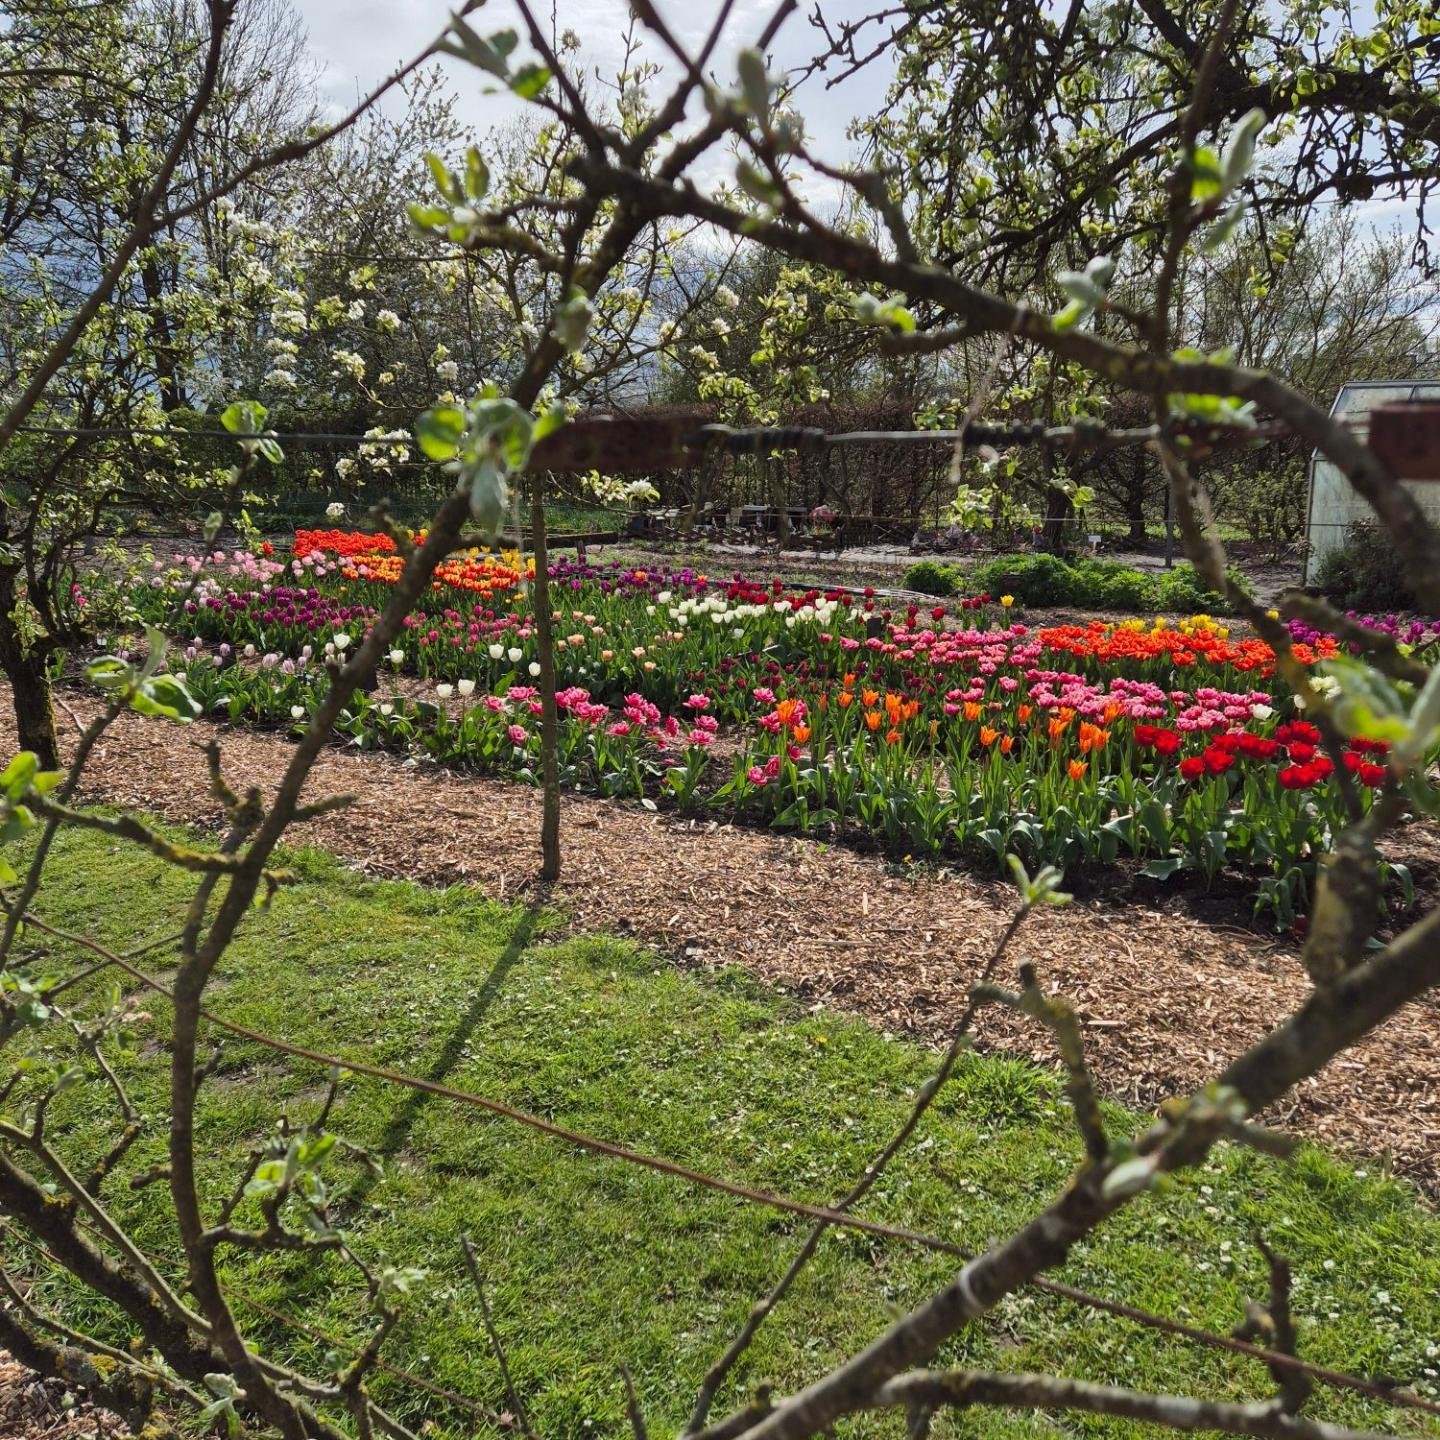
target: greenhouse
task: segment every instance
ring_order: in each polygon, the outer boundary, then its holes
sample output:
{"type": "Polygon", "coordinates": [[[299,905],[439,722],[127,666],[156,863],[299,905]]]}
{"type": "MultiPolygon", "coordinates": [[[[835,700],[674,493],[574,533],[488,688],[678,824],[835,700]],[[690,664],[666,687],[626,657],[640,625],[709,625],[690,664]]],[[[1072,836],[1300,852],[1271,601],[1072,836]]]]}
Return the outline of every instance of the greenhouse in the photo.
{"type": "MultiPolygon", "coordinates": [[[[1313,583],[1325,555],[1341,546],[1351,525],[1375,516],[1369,505],[1354,489],[1337,465],[1317,451],[1312,458],[1307,502],[1305,582],[1313,583]]],[[[1382,405],[1440,399],[1440,381],[1408,381],[1352,382],[1343,385],[1330,412],[1334,417],[1345,418],[1363,439],[1367,438],[1370,412],[1382,405]]],[[[1429,518],[1440,519],[1440,486],[1430,482],[1410,482],[1429,518]]]]}

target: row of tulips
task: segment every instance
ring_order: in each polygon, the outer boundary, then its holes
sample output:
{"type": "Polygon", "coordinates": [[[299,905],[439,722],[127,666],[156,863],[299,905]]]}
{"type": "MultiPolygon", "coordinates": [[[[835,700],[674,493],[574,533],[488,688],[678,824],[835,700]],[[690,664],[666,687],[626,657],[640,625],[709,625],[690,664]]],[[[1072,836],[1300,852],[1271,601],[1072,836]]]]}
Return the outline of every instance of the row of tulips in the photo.
{"type": "MultiPolygon", "coordinates": [[[[1316,860],[1341,816],[1342,779],[1366,802],[1387,780],[1383,754],[1352,750],[1339,777],[1302,720],[1279,723],[1288,701],[1256,687],[1273,677],[1274,654],[1208,618],[1033,628],[1017,620],[1004,598],[974,597],[963,606],[891,607],[872,591],[809,590],[695,572],[560,562],[550,570],[561,718],[560,761],[567,786],[691,809],[703,807],[803,833],[867,837],[896,855],[1000,859],[1009,850],[1034,863],[1106,863],[1130,856],[1157,879],[1190,868],[1212,881],[1228,863],[1262,872],[1260,900],[1284,923],[1305,906],[1316,860]]],[[[134,585],[135,610],[153,619],[189,586],[183,665],[202,705],[235,721],[296,726],[309,716],[324,662],[360,640],[386,598],[400,559],[393,546],[343,532],[301,532],[289,558],[233,552],[174,559],[134,585]]],[[[525,778],[537,762],[535,627],[526,570],[517,556],[474,553],[449,562],[385,663],[375,694],[357,702],[341,725],[350,740],[525,778]]],[[[1298,658],[1312,664],[1336,653],[1331,636],[1300,640],[1298,658]]]]}
{"type": "MultiPolygon", "coordinates": [[[[1044,703],[1048,682],[1036,682],[1026,699],[995,684],[981,699],[947,702],[939,717],[927,717],[918,698],[869,688],[855,671],[831,686],[784,698],[762,684],[750,693],[750,723],[737,731],[722,728],[712,696],[696,691],[669,715],[636,690],[610,706],[580,685],[560,689],[559,762],[565,787],[693,811],[703,808],[803,834],[867,838],[898,857],[953,857],[1000,867],[1007,852],[1071,868],[1132,858],[1156,880],[1190,869],[1212,882],[1228,864],[1262,871],[1257,900],[1285,925],[1306,909],[1317,854],[1342,818],[1341,795],[1312,727],[1300,721],[1276,727],[1260,693],[1227,695],[1204,727],[1179,728],[1191,706],[1170,699],[1163,724],[1134,717],[1158,708],[1148,688],[1121,680],[1090,719],[1070,705],[1044,703]]],[[[537,768],[539,700],[527,668],[506,672],[492,691],[468,680],[409,693],[393,683],[357,699],[338,726],[351,743],[533,781],[537,768]]],[[[184,667],[192,693],[207,710],[235,722],[303,727],[322,691],[324,652],[269,666],[194,648],[184,667]]],[[[1346,755],[1347,768],[1366,798],[1385,782],[1384,752],[1358,746],[1346,755]]]]}

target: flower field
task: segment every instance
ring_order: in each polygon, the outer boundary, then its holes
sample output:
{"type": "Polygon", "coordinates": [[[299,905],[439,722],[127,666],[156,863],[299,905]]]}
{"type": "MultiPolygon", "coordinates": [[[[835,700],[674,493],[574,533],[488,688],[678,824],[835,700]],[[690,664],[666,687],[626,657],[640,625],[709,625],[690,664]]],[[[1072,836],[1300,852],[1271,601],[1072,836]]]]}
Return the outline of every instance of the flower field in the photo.
{"type": "MultiPolygon", "coordinates": [[[[1184,620],[1033,627],[1003,597],[975,596],[945,606],[892,608],[872,592],[796,591],[772,580],[561,562],[552,567],[562,784],[570,788],[877,845],[898,858],[948,856],[1000,867],[1006,853],[1070,868],[1129,860],[1158,880],[1189,869],[1212,881],[1228,866],[1251,872],[1259,906],[1287,925],[1306,910],[1317,856],[1343,818],[1342,781],[1367,806],[1388,777],[1383,742],[1352,741],[1341,777],[1276,672],[1270,647],[1198,615],[1184,620]]],[[[339,531],[299,531],[290,556],[224,551],[157,562],[130,597],[141,619],[158,622],[187,586],[185,634],[171,660],[206,711],[237,723],[301,727],[320,696],[325,662],[361,639],[402,564],[389,540],[339,531]]],[[[351,743],[534,780],[539,757],[539,673],[527,570],[517,556],[477,552],[448,559],[368,694],[346,712],[340,728],[351,743]]],[[[1297,639],[1296,658],[1311,666],[1337,655],[1335,639],[1312,632],[1297,639]]]]}

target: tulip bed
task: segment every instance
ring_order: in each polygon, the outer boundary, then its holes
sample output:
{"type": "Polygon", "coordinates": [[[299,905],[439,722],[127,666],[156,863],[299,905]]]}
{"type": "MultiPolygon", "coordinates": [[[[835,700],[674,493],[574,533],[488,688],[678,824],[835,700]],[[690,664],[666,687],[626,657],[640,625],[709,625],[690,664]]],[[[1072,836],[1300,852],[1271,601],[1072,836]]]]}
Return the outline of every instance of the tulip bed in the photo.
{"type": "MultiPolygon", "coordinates": [[[[1306,909],[1317,857],[1342,819],[1340,777],[1275,673],[1271,649],[1198,615],[1186,620],[1036,627],[1020,622],[1006,597],[975,596],[932,608],[890,608],[872,592],[793,590],[780,582],[559,561],[551,571],[560,718],[559,759],[564,786],[687,811],[706,809],[791,831],[872,841],[897,857],[953,856],[1000,866],[1007,854],[1068,867],[1131,860],[1156,880],[1193,870],[1212,883],[1228,865],[1247,868],[1256,883],[1257,905],[1288,925],[1306,909]]],[[[192,585],[176,666],[205,710],[235,722],[303,727],[323,690],[324,662],[356,644],[385,600],[402,561],[384,537],[299,531],[291,556],[226,552],[158,561],[130,597],[141,620],[172,616],[179,588],[192,585]]],[[[477,552],[449,559],[381,669],[376,690],[347,709],[339,727],[349,741],[534,780],[538,765],[539,670],[527,570],[517,556],[477,552]]],[[[1355,741],[1343,760],[1363,805],[1388,781],[1383,743],[1355,741]]],[[[1315,634],[1296,643],[1297,658],[1310,666],[1337,654],[1333,637],[1315,634]]]]}

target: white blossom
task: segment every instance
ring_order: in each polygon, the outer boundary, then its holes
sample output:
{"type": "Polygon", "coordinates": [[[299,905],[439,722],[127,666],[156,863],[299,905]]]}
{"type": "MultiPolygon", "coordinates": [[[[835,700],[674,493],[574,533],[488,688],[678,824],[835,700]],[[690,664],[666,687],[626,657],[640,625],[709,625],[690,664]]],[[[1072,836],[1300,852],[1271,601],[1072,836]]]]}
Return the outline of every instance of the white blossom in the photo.
{"type": "Polygon", "coordinates": [[[363,381],[365,374],[365,363],[363,357],[356,352],[337,348],[331,352],[330,358],[335,367],[334,374],[338,377],[347,375],[357,382],[363,381]]]}

